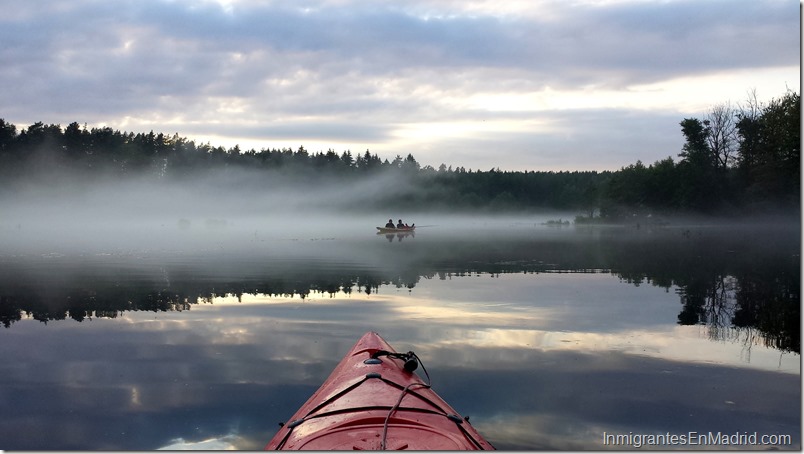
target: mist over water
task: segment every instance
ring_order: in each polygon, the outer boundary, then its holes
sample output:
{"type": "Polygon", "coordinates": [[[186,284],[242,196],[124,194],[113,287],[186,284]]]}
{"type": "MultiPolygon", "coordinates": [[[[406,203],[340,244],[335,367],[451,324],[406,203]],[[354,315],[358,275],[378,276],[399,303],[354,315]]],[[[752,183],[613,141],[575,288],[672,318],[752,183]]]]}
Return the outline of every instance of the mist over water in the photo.
{"type": "Polygon", "coordinates": [[[792,433],[795,447],[800,446],[800,315],[800,240],[798,224],[753,227],[704,224],[695,219],[636,221],[618,226],[584,226],[547,221],[572,221],[577,213],[475,214],[407,210],[379,202],[398,190],[401,198],[415,189],[397,175],[378,176],[369,182],[294,181],[282,175],[232,170],[177,179],[93,177],[44,173],[0,191],[0,319],[4,323],[0,367],[0,401],[19,402],[0,411],[0,434],[12,448],[45,449],[261,448],[275,430],[323,381],[349,346],[366,330],[380,331],[396,348],[417,350],[435,380],[437,391],[500,449],[600,449],[601,431],[648,432],[719,430],[792,433]],[[375,233],[390,218],[417,225],[414,235],[387,235],[375,233]],[[48,396],[48,411],[41,410],[42,395],[48,396]]]}
{"type": "Polygon", "coordinates": [[[200,174],[179,181],[150,178],[96,178],[90,181],[63,175],[49,179],[41,175],[0,194],[0,254],[95,253],[117,253],[129,251],[177,250],[194,253],[215,248],[231,251],[254,251],[254,245],[270,241],[273,252],[291,254],[302,249],[304,241],[321,240],[347,240],[375,232],[375,226],[384,226],[389,218],[416,225],[420,230],[448,231],[453,235],[519,224],[530,226],[558,217],[571,218],[572,213],[521,216],[497,215],[480,217],[466,214],[420,213],[397,209],[393,205],[379,206],[379,196],[385,198],[397,191],[410,193],[411,188],[404,178],[390,174],[351,184],[322,181],[314,184],[293,182],[281,174],[254,173],[246,171],[200,174]],[[287,248],[282,247],[282,240],[288,243],[287,248]]]}

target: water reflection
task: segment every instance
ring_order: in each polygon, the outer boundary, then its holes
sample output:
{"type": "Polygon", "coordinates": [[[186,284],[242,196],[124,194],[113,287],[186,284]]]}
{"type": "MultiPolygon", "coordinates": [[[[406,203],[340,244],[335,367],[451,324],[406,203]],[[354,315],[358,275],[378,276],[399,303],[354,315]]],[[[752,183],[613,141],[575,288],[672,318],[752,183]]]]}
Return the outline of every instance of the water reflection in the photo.
{"type": "MultiPolygon", "coordinates": [[[[697,361],[796,373],[800,370],[800,357],[796,354],[768,348],[755,337],[740,335],[746,331],[733,328],[731,338],[710,342],[710,328],[702,325],[682,326],[673,323],[676,295],[651,287],[631,288],[623,286],[617,279],[603,274],[575,276],[563,274],[543,275],[536,278],[511,274],[492,279],[471,277],[457,278],[466,282],[457,290],[438,281],[423,282],[413,293],[400,289],[371,297],[345,294],[314,293],[303,299],[300,295],[280,297],[258,294],[216,296],[207,304],[195,308],[196,317],[212,317],[224,321],[217,313],[235,308],[244,316],[257,317],[269,308],[273,316],[292,319],[302,315],[312,323],[357,323],[368,328],[393,323],[392,330],[405,326],[415,332],[417,324],[438,327],[437,332],[427,333],[428,348],[464,346],[475,352],[517,348],[598,353],[612,351],[682,361],[697,361]],[[496,294],[500,284],[511,290],[502,296],[496,294]],[[572,285],[579,287],[568,297],[563,290],[572,285]],[[603,305],[597,298],[604,294],[613,301],[603,305]],[[611,313],[620,314],[615,321],[610,318],[611,313]]],[[[451,358],[440,358],[439,362],[456,366],[467,360],[462,354],[451,358]]],[[[229,339],[229,333],[217,332],[216,339],[229,339]]]]}
{"type": "Polygon", "coordinates": [[[0,257],[0,311],[6,327],[0,347],[0,438],[8,449],[152,449],[213,448],[259,449],[315,389],[363,332],[376,329],[399,350],[415,350],[425,363],[437,391],[501,449],[602,449],[601,433],[684,433],[690,431],[789,433],[800,450],[800,377],[799,334],[786,318],[798,320],[799,303],[797,239],[779,235],[745,241],[745,232],[706,232],[685,237],[669,230],[627,238],[602,230],[555,229],[537,237],[510,235],[493,241],[423,234],[390,243],[382,236],[356,241],[317,241],[298,245],[298,254],[275,254],[273,246],[172,253],[0,257]],[[70,318],[82,323],[52,322],[70,318]]]}
{"type": "MultiPolygon", "coordinates": [[[[741,339],[790,352],[800,353],[800,265],[796,247],[801,241],[791,232],[744,240],[753,233],[742,231],[701,231],[695,234],[670,230],[634,236],[597,230],[579,230],[546,237],[508,236],[492,243],[459,237],[419,238],[409,243],[399,244],[404,234],[391,244],[407,248],[383,248],[374,243],[353,245],[353,262],[337,259],[344,242],[321,243],[299,256],[260,255],[261,250],[184,256],[113,256],[26,258],[5,258],[0,264],[0,320],[6,328],[27,316],[43,322],[71,318],[79,322],[89,318],[113,318],[126,311],[187,311],[199,302],[211,303],[216,295],[258,293],[274,297],[297,295],[304,299],[316,294],[377,294],[383,288],[402,288],[412,291],[424,281],[469,276],[499,276],[508,274],[597,273],[613,274],[632,286],[652,285],[677,293],[680,305],[675,318],[680,325],[707,325],[712,340],[741,339]]],[[[451,290],[459,292],[468,287],[466,281],[451,290]]],[[[604,319],[616,319],[618,314],[603,314],[604,319]]],[[[500,291],[518,291],[503,286],[500,291]]]]}
{"type": "Polygon", "coordinates": [[[726,340],[743,337],[748,344],[759,343],[784,351],[800,352],[800,278],[789,274],[792,270],[782,266],[760,266],[750,274],[743,274],[739,277],[728,275],[714,274],[708,280],[698,277],[678,289],[683,308],[678,317],[679,325],[707,325],[711,340],[726,340]]]}
{"type": "MultiPolygon", "coordinates": [[[[426,364],[436,390],[497,446],[504,449],[601,449],[600,434],[610,432],[758,431],[762,433],[791,433],[800,447],[800,378],[795,369],[779,375],[773,368],[737,368],[722,357],[728,346],[692,336],[667,355],[678,339],[645,331],[642,338],[627,339],[629,333],[592,333],[496,328],[503,320],[482,318],[476,327],[460,321],[423,323],[421,319],[399,317],[396,306],[417,304],[405,290],[381,300],[344,298],[338,304],[348,314],[337,317],[326,297],[304,301],[297,297],[265,304],[257,294],[241,303],[223,299],[182,314],[127,312],[115,320],[97,319],[83,324],[55,324],[46,327],[32,320],[23,320],[0,347],[0,355],[14,360],[0,364],[0,399],[7,403],[0,410],[4,422],[0,435],[15,448],[109,449],[200,448],[224,441],[236,449],[259,449],[277,428],[323,380],[362,331],[370,327],[380,330],[401,350],[414,349],[426,364]],[[656,350],[652,356],[637,348],[648,339],[656,350]],[[13,346],[27,345],[24,358],[19,356],[13,346]],[[699,357],[683,356],[683,350],[694,350],[699,357]]],[[[448,320],[464,302],[456,301],[445,316],[448,320]]],[[[534,320],[544,315],[535,309],[529,316],[534,320]]],[[[489,297],[489,289],[477,297],[489,297]]]]}
{"type": "Polygon", "coordinates": [[[415,233],[411,231],[412,232],[404,232],[390,233],[386,233],[378,232],[377,235],[384,235],[388,242],[393,242],[395,238],[400,242],[405,238],[415,238],[415,233]]]}

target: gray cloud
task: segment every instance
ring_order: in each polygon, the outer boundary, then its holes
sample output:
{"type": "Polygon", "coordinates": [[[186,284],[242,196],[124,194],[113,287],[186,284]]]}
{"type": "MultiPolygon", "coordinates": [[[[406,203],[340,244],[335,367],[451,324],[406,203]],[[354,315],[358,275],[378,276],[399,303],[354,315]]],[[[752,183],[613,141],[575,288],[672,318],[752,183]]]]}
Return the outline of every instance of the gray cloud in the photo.
{"type": "Polygon", "coordinates": [[[453,167],[463,166],[467,169],[482,170],[498,167],[503,170],[512,168],[550,170],[557,171],[615,170],[641,160],[646,166],[671,156],[677,162],[683,141],[678,124],[680,120],[674,113],[662,114],[653,114],[614,109],[593,109],[589,110],[545,113],[532,118],[550,120],[557,130],[546,132],[542,131],[504,132],[488,133],[479,138],[465,139],[460,138],[440,144],[442,162],[453,167]],[[483,149],[498,159],[479,161],[473,157],[476,153],[473,149],[483,149]],[[646,131],[653,131],[654,135],[642,135],[646,131]],[[638,156],[634,156],[634,148],[639,150],[638,156]],[[572,156],[571,162],[566,161],[568,154],[572,156]]]}
{"type": "MultiPolygon", "coordinates": [[[[364,141],[372,142],[386,139],[390,136],[387,127],[379,125],[367,125],[344,122],[331,121],[327,122],[313,121],[309,122],[268,122],[256,125],[234,125],[206,124],[194,125],[186,130],[199,134],[234,135],[265,140],[265,148],[272,148],[270,141],[278,139],[294,139],[300,137],[306,137],[312,140],[341,140],[364,141]]],[[[309,150],[314,152],[319,150],[309,150]]]]}
{"type": "MultiPolygon", "coordinates": [[[[466,111],[442,102],[445,97],[464,98],[475,93],[499,90],[527,93],[549,88],[567,90],[593,86],[614,90],[680,77],[755,68],[799,65],[798,11],[782,1],[633,2],[608,5],[582,5],[565,2],[533,2],[513,14],[494,14],[469,10],[481,3],[413,1],[402,4],[372,4],[318,0],[301,3],[233,2],[229,8],[214,2],[104,1],[68,2],[11,2],[11,13],[0,19],[0,85],[12,88],[0,91],[1,116],[12,122],[81,122],[114,124],[130,118],[185,135],[205,124],[228,136],[271,140],[287,136],[358,143],[390,141],[394,124],[475,118],[483,112],[466,111]]],[[[516,134],[493,142],[502,145],[520,142],[516,134]]],[[[602,130],[608,119],[575,134],[584,135],[593,129],[602,130]]]]}

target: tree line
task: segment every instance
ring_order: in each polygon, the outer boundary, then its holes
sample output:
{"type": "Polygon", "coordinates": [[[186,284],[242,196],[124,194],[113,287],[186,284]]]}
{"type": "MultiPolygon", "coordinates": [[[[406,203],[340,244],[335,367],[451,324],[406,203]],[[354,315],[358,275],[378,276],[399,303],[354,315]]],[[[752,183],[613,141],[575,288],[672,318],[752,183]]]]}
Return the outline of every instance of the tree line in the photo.
{"type": "Polygon", "coordinates": [[[711,213],[759,212],[772,209],[800,209],[800,95],[791,91],[763,105],[752,92],[745,103],[733,106],[729,103],[713,106],[703,119],[689,117],[679,122],[685,142],[676,162],[672,156],[647,166],[640,161],[615,171],[525,171],[475,170],[441,164],[438,168],[420,165],[411,154],[384,160],[368,150],[362,153],[326,151],[310,152],[303,147],[241,150],[239,146],[229,148],[200,144],[176,134],[122,132],[109,127],[90,127],[74,122],[66,126],[38,122],[22,129],[0,118],[0,177],[10,181],[41,170],[67,170],[85,175],[146,176],[162,180],[190,177],[199,170],[221,171],[227,169],[276,170],[267,179],[283,174],[298,182],[322,181],[348,184],[362,178],[380,175],[400,176],[408,183],[375,200],[376,206],[386,206],[389,202],[400,208],[443,209],[535,210],[540,209],[576,210],[587,217],[614,220],[635,214],[696,212],[711,213]]]}
{"type": "Polygon", "coordinates": [[[795,209],[800,212],[800,94],[789,91],[782,97],[763,104],[758,102],[755,91],[751,91],[746,102],[734,106],[728,102],[711,107],[703,118],[686,118],[679,122],[685,141],[677,163],[671,156],[647,167],[639,161],[612,174],[604,186],[601,199],[601,214],[616,217],[625,211],[698,212],[723,214],[795,209]]]}

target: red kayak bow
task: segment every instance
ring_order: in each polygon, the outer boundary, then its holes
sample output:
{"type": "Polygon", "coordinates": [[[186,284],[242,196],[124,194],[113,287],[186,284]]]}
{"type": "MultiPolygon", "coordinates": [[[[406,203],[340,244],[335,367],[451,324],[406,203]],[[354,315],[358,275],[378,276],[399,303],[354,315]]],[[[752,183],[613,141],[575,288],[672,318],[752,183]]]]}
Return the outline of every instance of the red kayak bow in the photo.
{"type": "Polygon", "coordinates": [[[348,450],[385,449],[434,450],[488,450],[495,449],[476,430],[437,394],[413,372],[418,366],[418,358],[413,352],[398,353],[376,333],[370,331],[362,337],[342,360],[323,384],[277,433],[264,449],[274,450],[348,450]]]}

